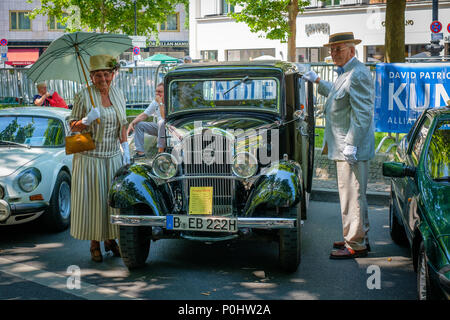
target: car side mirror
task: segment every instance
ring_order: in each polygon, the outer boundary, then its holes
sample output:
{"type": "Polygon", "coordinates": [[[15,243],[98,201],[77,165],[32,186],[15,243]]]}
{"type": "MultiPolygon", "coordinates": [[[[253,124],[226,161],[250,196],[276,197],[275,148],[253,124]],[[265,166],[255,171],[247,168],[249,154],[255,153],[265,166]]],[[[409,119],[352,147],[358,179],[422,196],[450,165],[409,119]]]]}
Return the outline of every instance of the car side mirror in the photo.
{"type": "Polygon", "coordinates": [[[415,177],[416,169],[415,167],[410,167],[403,163],[393,162],[384,162],[382,167],[383,175],[383,176],[392,177],[404,177],[408,176],[411,177],[415,177]]]}

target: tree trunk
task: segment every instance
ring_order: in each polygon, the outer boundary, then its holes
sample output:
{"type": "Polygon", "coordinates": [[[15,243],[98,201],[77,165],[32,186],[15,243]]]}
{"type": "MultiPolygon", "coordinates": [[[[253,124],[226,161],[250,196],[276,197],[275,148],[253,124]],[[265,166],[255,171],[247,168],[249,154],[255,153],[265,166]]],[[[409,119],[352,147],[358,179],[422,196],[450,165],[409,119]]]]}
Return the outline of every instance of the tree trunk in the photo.
{"type": "Polygon", "coordinates": [[[105,5],[105,0],[102,0],[101,3],[101,32],[104,33],[106,29],[106,25],[105,18],[106,14],[105,5]]]}
{"type": "Polygon", "coordinates": [[[288,61],[295,62],[297,61],[296,56],[296,21],[299,11],[298,0],[291,0],[289,5],[288,6],[288,21],[290,32],[290,33],[288,37],[288,61]]]}
{"type": "Polygon", "coordinates": [[[386,8],[385,27],[385,62],[389,63],[400,62],[405,62],[405,16],[406,0],[387,0],[386,8]]]}

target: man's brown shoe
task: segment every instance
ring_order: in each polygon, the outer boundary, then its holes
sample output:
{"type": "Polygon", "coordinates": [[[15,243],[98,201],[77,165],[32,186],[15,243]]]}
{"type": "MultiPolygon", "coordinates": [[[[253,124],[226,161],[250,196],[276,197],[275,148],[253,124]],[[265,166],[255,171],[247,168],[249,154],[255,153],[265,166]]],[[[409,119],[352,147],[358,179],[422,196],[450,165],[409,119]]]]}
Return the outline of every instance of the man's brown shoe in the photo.
{"type": "Polygon", "coordinates": [[[330,255],[330,259],[350,259],[367,256],[368,252],[367,249],[359,250],[354,250],[350,248],[345,247],[344,249],[333,250],[330,255]]]}
{"type": "MultiPolygon", "coordinates": [[[[344,249],[345,247],[345,241],[337,241],[333,243],[333,248],[336,249],[344,249]]],[[[371,251],[370,244],[367,242],[366,248],[369,253],[371,251]]]]}

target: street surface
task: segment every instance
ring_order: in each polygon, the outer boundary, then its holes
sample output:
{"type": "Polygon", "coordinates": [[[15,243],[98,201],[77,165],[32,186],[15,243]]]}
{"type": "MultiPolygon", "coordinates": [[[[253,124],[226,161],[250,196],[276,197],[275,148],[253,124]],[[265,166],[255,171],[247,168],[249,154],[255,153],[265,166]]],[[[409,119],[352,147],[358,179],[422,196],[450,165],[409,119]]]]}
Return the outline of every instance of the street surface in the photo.
{"type": "Polygon", "coordinates": [[[302,229],[302,263],[295,274],[284,274],[277,269],[278,248],[276,243],[242,241],[226,244],[207,244],[182,240],[160,240],[151,244],[150,254],[145,268],[130,273],[121,260],[106,254],[103,263],[96,263],[90,260],[89,241],[74,240],[68,231],[56,234],[49,234],[36,230],[36,225],[17,226],[0,229],[0,299],[152,299],[226,300],[233,299],[316,300],[339,299],[362,300],[391,299],[415,299],[416,281],[408,248],[395,245],[390,238],[388,227],[388,207],[370,206],[369,217],[371,225],[370,240],[372,250],[367,257],[342,261],[330,260],[329,255],[333,241],[342,240],[341,223],[338,203],[326,202],[311,202],[308,217],[302,229]]]}

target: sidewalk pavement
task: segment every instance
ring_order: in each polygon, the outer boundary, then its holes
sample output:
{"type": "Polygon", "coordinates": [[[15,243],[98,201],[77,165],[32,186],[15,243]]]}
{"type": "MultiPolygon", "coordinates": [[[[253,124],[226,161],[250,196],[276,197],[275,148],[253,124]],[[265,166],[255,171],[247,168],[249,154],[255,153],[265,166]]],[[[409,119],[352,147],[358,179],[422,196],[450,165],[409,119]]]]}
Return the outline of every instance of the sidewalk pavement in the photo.
{"type": "MultiPolygon", "coordinates": [[[[329,179],[321,179],[314,177],[312,187],[311,197],[310,199],[314,201],[333,202],[339,202],[339,196],[337,187],[337,183],[335,178],[329,179]]],[[[369,205],[380,205],[385,206],[389,205],[390,189],[390,185],[383,181],[369,182],[367,188],[367,200],[369,205]]]]}

